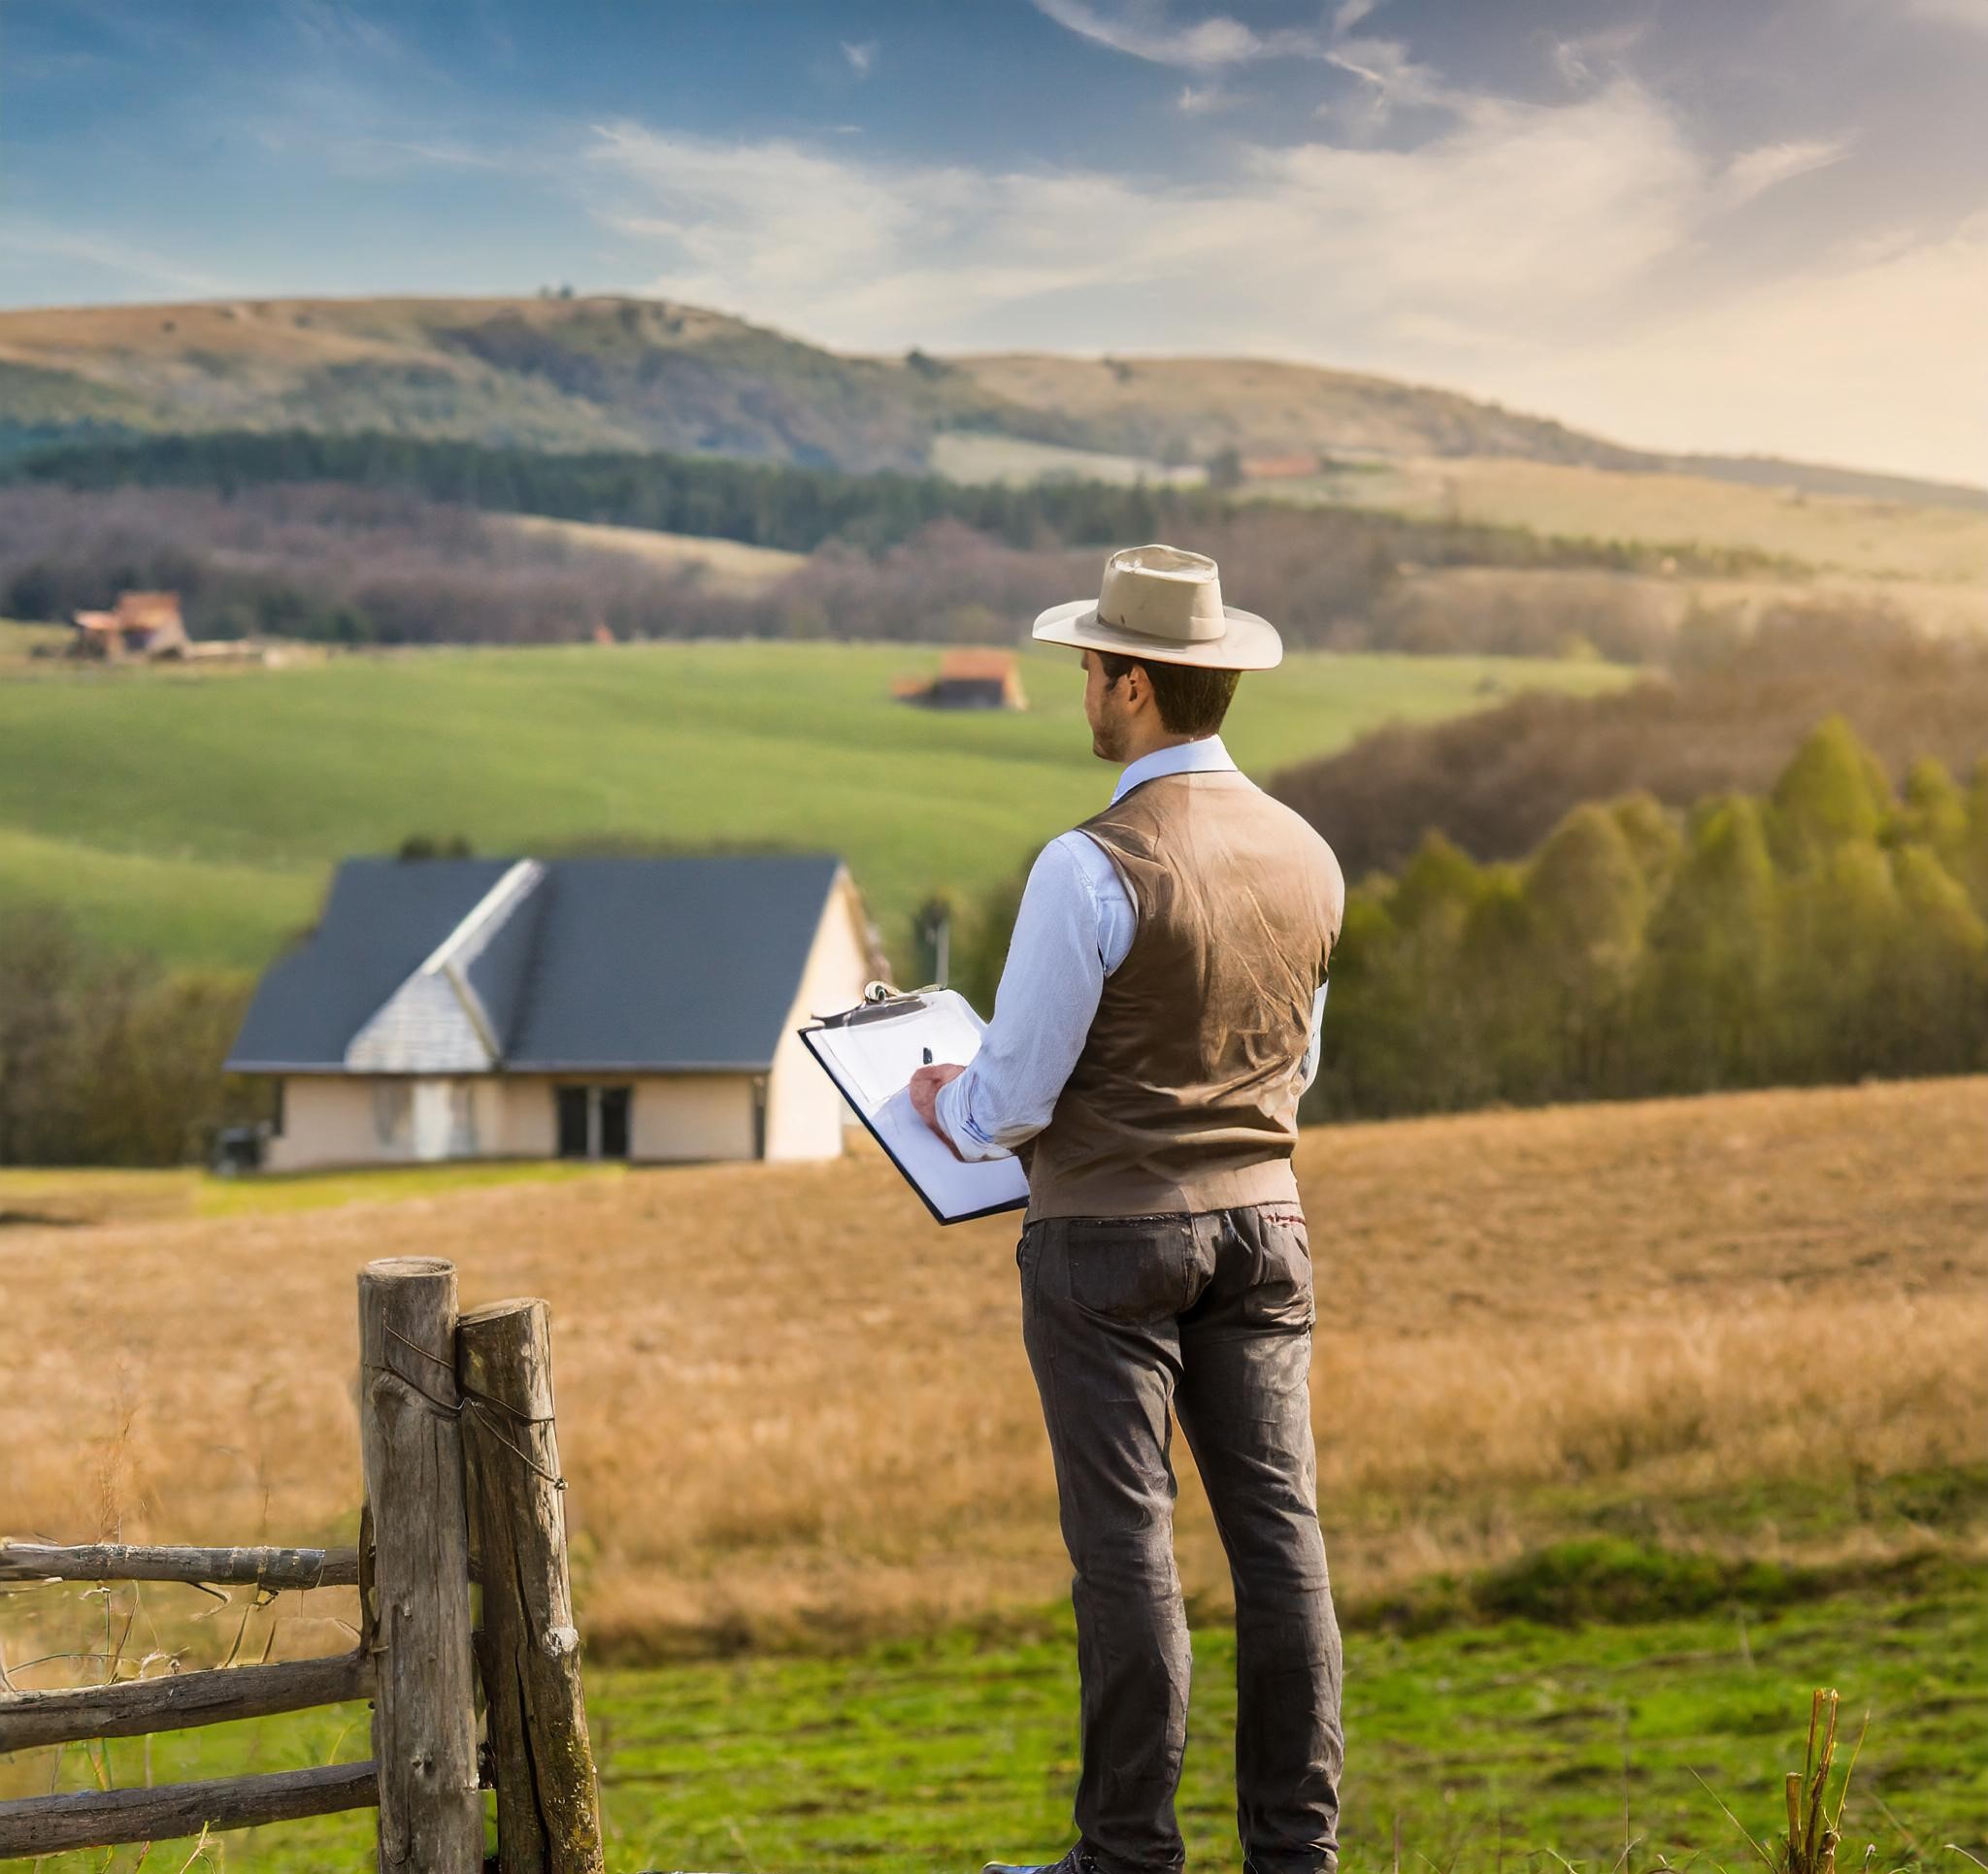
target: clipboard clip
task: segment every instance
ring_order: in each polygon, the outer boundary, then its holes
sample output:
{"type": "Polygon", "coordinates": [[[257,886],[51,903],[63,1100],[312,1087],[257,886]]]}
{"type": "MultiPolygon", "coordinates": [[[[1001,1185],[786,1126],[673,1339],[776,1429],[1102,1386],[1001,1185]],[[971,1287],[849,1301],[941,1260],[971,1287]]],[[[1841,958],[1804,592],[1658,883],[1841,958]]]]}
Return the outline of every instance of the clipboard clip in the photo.
{"type": "Polygon", "coordinates": [[[821,1027],[852,1026],[911,1013],[927,1006],[926,995],[940,989],[941,985],[931,984],[914,991],[900,991],[888,983],[874,979],[866,983],[860,1003],[850,1009],[817,1019],[821,1027]]]}

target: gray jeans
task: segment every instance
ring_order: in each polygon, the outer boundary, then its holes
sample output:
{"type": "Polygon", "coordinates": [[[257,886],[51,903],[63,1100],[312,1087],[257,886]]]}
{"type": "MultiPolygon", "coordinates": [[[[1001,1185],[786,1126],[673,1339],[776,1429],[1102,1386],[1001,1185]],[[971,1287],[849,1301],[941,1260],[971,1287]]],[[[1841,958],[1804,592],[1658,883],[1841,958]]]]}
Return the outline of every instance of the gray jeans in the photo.
{"type": "Polygon", "coordinates": [[[1237,1610],[1239,1697],[1236,1753],[1239,1833],[1252,1874],[1305,1874],[1337,1866],[1342,1658],[1315,1505],[1315,1462],[1307,1387],[1315,1308],[1303,1213],[1288,1203],[1129,1218],[1041,1220],[1025,1225],[1018,1247],[1025,1344],[1043,1402],[1058,1488],[1062,1530],[1072,1561],[1081,1690],[1081,1766],[1075,1815],[1083,1845],[1106,1874],[1170,1874],[1185,1861],[1174,1807],[1184,1744],[1191,1655],[1172,1540],[1171,1418],[1176,1414],[1205,1484],[1231,1567],[1237,1610]]]}

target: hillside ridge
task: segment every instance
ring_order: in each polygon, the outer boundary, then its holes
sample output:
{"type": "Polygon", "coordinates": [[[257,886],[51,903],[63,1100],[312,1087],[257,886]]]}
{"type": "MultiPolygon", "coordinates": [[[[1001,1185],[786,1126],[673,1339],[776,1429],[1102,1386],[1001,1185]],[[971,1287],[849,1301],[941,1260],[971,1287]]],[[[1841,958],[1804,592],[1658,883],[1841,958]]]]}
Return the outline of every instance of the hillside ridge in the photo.
{"type": "Polygon", "coordinates": [[[938,437],[977,433],[1044,445],[1045,469],[1082,473],[1079,457],[1058,466],[1055,450],[1104,452],[1159,465],[1200,464],[1218,454],[1358,458],[1501,457],[1634,472],[1667,471],[1909,503],[1988,508],[1988,490],[1760,457],[1678,456],[1640,450],[1449,390],[1327,367],[1271,359],[1002,352],[889,357],[836,351],[723,312],[664,300],[607,295],[567,298],[259,298],[0,311],[0,457],[81,437],[232,428],[366,430],[562,450],[630,448],[718,454],[853,471],[930,469],[938,437]]]}

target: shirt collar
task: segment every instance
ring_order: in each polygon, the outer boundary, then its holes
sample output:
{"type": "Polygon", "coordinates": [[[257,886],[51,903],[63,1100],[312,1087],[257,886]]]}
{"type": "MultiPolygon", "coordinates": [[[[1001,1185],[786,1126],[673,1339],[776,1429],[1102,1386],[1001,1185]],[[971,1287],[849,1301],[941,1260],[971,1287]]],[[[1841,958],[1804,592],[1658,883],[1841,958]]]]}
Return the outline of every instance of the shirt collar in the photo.
{"type": "Polygon", "coordinates": [[[1237,768],[1218,734],[1157,749],[1127,765],[1121,773],[1111,797],[1113,805],[1128,791],[1149,779],[1174,773],[1231,771],[1237,768]]]}

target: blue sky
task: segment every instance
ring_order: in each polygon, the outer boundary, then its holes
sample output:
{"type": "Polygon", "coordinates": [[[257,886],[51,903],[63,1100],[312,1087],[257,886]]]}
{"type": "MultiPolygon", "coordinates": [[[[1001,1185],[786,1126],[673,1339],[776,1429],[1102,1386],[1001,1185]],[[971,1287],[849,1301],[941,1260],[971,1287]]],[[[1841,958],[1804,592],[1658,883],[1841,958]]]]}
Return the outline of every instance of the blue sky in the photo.
{"type": "Polygon", "coordinates": [[[17,306],[269,294],[512,294],[555,282],[706,303],[848,350],[1023,348],[1281,356],[1440,382],[1652,446],[1761,450],[1988,480],[1988,0],[1272,0],[1218,9],[1190,0],[407,0],[376,7],[340,0],[12,0],[0,15],[0,303],[17,306]]]}

